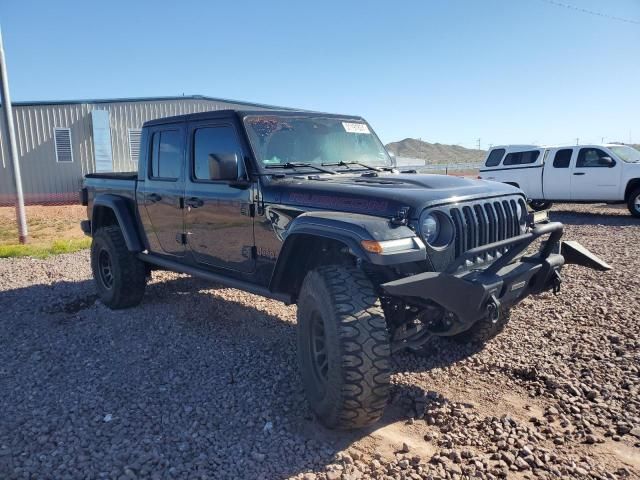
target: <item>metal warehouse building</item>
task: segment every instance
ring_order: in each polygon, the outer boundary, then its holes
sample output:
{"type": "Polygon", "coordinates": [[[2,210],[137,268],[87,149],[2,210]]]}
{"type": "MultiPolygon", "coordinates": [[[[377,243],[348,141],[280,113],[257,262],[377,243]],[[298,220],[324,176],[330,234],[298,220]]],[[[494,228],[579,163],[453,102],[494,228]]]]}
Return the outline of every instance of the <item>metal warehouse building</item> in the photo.
{"type": "MultiPolygon", "coordinates": [[[[94,172],[136,170],[140,146],[140,134],[143,123],[156,118],[207,111],[234,108],[270,109],[272,106],[199,96],[33,102],[13,102],[14,123],[25,198],[25,203],[65,203],[76,202],[83,175],[94,172]]],[[[8,153],[7,143],[0,132],[0,205],[13,205],[15,200],[15,190],[8,153]]]]}

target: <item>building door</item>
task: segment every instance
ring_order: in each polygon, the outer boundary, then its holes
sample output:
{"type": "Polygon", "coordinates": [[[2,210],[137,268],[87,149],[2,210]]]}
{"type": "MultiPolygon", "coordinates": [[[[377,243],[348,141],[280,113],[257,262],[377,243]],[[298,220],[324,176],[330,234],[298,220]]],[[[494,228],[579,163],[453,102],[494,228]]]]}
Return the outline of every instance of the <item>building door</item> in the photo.
{"type": "Polygon", "coordinates": [[[143,197],[144,205],[151,223],[156,242],[149,238],[153,249],[154,243],[159,245],[159,253],[181,256],[185,253],[183,209],[185,164],[185,129],[183,125],[172,125],[164,127],[157,127],[150,131],[150,144],[147,169],[147,177],[141,187],[144,191],[143,197]]]}
{"type": "Polygon", "coordinates": [[[189,249],[196,263],[247,273],[254,272],[255,266],[253,220],[253,187],[247,182],[239,184],[238,179],[246,176],[246,167],[244,163],[244,154],[236,129],[231,121],[213,120],[191,123],[188,128],[189,136],[189,167],[185,196],[185,227],[189,249]]]}

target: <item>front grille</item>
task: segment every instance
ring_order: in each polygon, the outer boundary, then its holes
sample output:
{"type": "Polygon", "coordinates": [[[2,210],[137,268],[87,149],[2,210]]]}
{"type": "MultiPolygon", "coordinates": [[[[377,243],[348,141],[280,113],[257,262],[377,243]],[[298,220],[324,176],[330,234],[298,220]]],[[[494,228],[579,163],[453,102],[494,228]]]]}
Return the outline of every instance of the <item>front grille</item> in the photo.
{"type": "Polygon", "coordinates": [[[496,199],[453,206],[448,210],[454,225],[455,237],[455,256],[457,257],[473,248],[517,236],[521,233],[517,210],[518,202],[523,210],[527,211],[524,202],[520,199],[510,198],[512,199],[496,199]]]}

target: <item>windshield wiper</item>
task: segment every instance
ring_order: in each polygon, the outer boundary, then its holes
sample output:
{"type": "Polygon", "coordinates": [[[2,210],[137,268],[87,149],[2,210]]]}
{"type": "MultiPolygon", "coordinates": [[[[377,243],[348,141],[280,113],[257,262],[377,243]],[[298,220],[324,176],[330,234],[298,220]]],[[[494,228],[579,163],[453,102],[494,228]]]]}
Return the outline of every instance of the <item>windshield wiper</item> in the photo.
{"type": "Polygon", "coordinates": [[[331,174],[336,174],[336,172],[332,170],[310,163],[287,162],[285,163],[281,163],[264,165],[264,168],[268,169],[271,168],[281,168],[285,169],[306,168],[304,167],[312,168],[318,171],[331,174]]]}
{"type": "Polygon", "coordinates": [[[382,171],[392,171],[394,167],[376,167],[372,166],[359,162],[349,162],[339,161],[341,162],[326,163],[322,163],[323,166],[344,166],[348,167],[352,165],[357,165],[367,169],[379,172],[382,171]]]}

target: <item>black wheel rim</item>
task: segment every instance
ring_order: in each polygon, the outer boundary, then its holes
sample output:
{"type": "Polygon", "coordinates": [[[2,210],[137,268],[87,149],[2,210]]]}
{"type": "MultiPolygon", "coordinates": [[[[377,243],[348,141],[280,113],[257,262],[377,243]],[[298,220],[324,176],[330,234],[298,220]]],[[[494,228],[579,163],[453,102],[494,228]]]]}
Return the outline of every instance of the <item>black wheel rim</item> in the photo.
{"type": "Polygon", "coordinates": [[[114,279],[113,278],[113,272],[111,260],[109,253],[105,250],[101,250],[98,257],[98,266],[99,274],[101,282],[105,288],[110,289],[112,288],[114,279]]]}
{"type": "Polygon", "coordinates": [[[312,370],[315,378],[315,382],[321,392],[324,392],[326,384],[328,380],[328,371],[329,365],[325,331],[323,320],[318,312],[314,311],[311,316],[310,323],[310,334],[309,336],[310,346],[309,350],[311,358],[312,370]]]}

